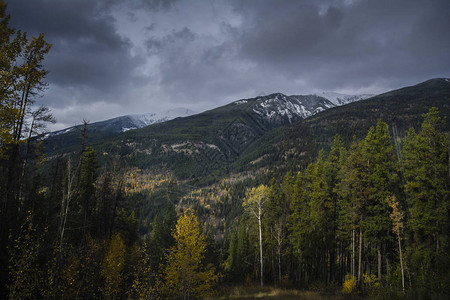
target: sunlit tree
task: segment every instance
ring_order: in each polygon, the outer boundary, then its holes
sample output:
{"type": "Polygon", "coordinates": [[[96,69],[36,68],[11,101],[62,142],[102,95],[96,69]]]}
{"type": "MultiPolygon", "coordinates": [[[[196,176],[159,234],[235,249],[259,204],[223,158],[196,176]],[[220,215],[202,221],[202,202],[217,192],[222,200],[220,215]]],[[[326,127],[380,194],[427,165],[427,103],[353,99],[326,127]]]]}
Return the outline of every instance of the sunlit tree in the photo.
{"type": "Polygon", "coordinates": [[[158,290],[159,294],[163,297],[188,299],[191,297],[203,298],[213,294],[213,287],[217,282],[219,277],[216,273],[214,267],[210,265],[205,266],[203,263],[206,247],[205,237],[201,231],[197,217],[190,211],[178,219],[176,229],[173,234],[176,244],[169,251],[166,258],[167,263],[163,271],[162,282],[159,283],[158,290]]]}

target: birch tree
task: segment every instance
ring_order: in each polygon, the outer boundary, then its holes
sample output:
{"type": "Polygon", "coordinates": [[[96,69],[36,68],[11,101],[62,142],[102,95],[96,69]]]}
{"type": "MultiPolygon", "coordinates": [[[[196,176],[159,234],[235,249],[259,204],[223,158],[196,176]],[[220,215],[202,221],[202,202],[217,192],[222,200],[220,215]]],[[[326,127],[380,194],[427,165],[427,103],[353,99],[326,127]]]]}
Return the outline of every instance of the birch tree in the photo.
{"type": "Polygon", "coordinates": [[[264,205],[267,199],[267,194],[269,189],[266,185],[261,185],[255,188],[247,189],[246,193],[246,197],[245,197],[242,205],[249,213],[255,217],[258,223],[259,239],[260,261],[260,283],[263,287],[263,256],[262,233],[262,218],[264,214],[265,210],[265,206],[264,205]]]}

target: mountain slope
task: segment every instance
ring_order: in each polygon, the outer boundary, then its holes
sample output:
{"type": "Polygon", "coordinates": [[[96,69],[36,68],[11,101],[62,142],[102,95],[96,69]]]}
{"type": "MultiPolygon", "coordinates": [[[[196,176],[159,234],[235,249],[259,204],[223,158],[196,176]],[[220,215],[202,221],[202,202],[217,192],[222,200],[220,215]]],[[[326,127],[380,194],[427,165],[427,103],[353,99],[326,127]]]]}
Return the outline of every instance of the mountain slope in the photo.
{"type": "Polygon", "coordinates": [[[111,138],[107,142],[98,142],[97,147],[102,150],[108,155],[119,155],[126,156],[129,163],[143,168],[163,166],[173,169],[180,178],[187,178],[200,177],[220,169],[236,160],[251,145],[272,129],[294,123],[334,106],[329,100],[314,95],[306,96],[287,96],[280,93],[276,93],[266,96],[239,100],[218,108],[195,115],[149,126],[137,130],[129,131],[111,138]]]}
{"type": "Polygon", "coordinates": [[[437,78],[412,86],[392,91],[361,101],[342,106],[329,109],[295,124],[274,130],[253,144],[251,148],[234,163],[235,166],[246,166],[249,162],[258,160],[259,164],[253,167],[267,166],[267,164],[278,166],[287,166],[284,170],[305,167],[317,153],[322,148],[328,149],[337,133],[341,136],[345,144],[350,144],[354,136],[360,139],[364,137],[371,126],[375,126],[379,117],[390,126],[391,135],[399,137],[405,136],[407,131],[411,127],[418,128],[423,120],[422,115],[428,111],[433,106],[438,108],[441,116],[446,117],[445,131],[450,131],[450,79],[437,78]]]}
{"type": "MultiPolygon", "coordinates": [[[[303,96],[288,96],[278,93],[254,98],[238,100],[227,105],[195,115],[175,119],[118,134],[111,134],[107,137],[98,135],[95,131],[88,132],[89,142],[100,154],[101,160],[107,160],[113,157],[120,157],[127,165],[141,168],[166,169],[173,171],[178,178],[184,179],[216,177],[225,172],[234,172],[274,166],[279,169],[296,168],[299,163],[303,165],[322,148],[328,148],[335,134],[341,135],[345,143],[349,143],[354,135],[361,138],[380,117],[396,130],[396,134],[403,135],[410,126],[418,126],[422,120],[421,116],[432,106],[437,106],[444,116],[449,115],[450,91],[450,82],[445,79],[433,79],[418,85],[393,91],[364,100],[337,107],[330,101],[317,95],[303,96]]],[[[72,137],[70,149],[75,150],[79,148],[79,140],[72,137]]]]}
{"type": "MultiPolygon", "coordinates": [[[[254,138],[265,132],[275,126],[281,126],[294,123],[311,116],[317,113],[344,103],[336,100],[337,95],[347,101],[355,101],[366,98],[366,95],[352,96],[333,93],[328,93],[327,96],[332,95],[331,100],[315,95],[295,95],[287,96],[280,93],[271,94],[271,95],[239,100],[224,106],[204,113],[218,115],[225,115],[230,112],[234,116],[243,116],[246,122],[236,123],[232,127],[239,123],[241,126],[253,129],[246,131],[254,138]]],[[[142,128],[147,126],[172,120],[181,117],[186,117],[194,114],[194,112],[184,108],[180,108],[161,113],[157,113],[138,115],[129,115],[118,117],[108,120],[92,123],[88,125],[88,142],[95,144],[101,143],[106,138],[134,129],[142,128]]],[[[82,125],[78,125],[62,130],[49,133],[39,139],[46,139],[46,146],[47,152],[55,151],[66,152],[75,151],[80,143],[80,137],[82,129],[82,125]]],[[[239,146],[236,153],[240,152],[246,145],[243,147],[239,146]]],[[[201,119],[206,116],[198,116],[201,119]]],[[[202,134],[208,135],[211,132],[202,134]]]]}
{"type": "MultiPolygon", "coordinates": [[[[162,112],[121,116],[103,121],[96,122],[88,124],[88,137],[90,141],[98,141],[114,135],[134,129],[138,129],[150,125],[168,121],[176,118],[189,116],[195,114],[195,112],[186,108],[177,108],[162,112]]],[[[51,132],[39,137],[40,140],[45,140],[47,152],[51,152],[55,147],[60,149],[57,151],[69,152],[79,145],[80,141],[80,137],[83,125],[77,125],[59,131],[51,132]]]]}
{"type": "Polygon", "coordinates": [[[348,104],[354,102],[367,99],[368,98],[375,96],[371,94],[353,95],[342,94],[333,92],[323,92],[315,95],[322,97],[328,100],[334,104],[335,106],[339,106],[348,104]]]}

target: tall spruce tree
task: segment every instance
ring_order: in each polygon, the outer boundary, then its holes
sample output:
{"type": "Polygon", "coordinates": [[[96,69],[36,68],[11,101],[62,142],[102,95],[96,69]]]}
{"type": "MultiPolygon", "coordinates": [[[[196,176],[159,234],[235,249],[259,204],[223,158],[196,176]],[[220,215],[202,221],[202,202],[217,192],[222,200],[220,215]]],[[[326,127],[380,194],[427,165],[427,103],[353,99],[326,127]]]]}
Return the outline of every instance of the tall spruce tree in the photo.
{"type": "Polygon", "coordinates": [[[448,268],[442,267],[448,264],[449,246],[449,211],[450,207],[449,190],[449,145],[448,136],[443,133],[440,128],[444,125],[439,115],[437,108],[432,108],[424,117],[420,132],[416,133],[414,129],[410,129],[406,138],[402,155],[404,160],[405,184],[409,213],[408,228],[412,235],[413,242],[410,246],[411,265],[416,285],[421,286],[423,290],[432,288],[435,292],[442,292],[442,287],[450,283],[441,281],[448,275],[448,268]]]}
{"type": "Polygon", "coordinates": [[[376,128],[371,128],[368,133],[364,141],[364,147],[363,147],[366,171],[368,181],[366,188],[367,201],[365,208],[365,219],[362,225],[367,241],[373,244],[377,250],[377,267],[378,279],[381,280],[382,274],[382,251],[392,239],[390,232],[391,222],[389,216],[390,208],[387,200],[394,191],[394,186],[398,183],[397,168],[393,145],[388,129],[388,125],[380,119],[377,124],[376,128]]]}

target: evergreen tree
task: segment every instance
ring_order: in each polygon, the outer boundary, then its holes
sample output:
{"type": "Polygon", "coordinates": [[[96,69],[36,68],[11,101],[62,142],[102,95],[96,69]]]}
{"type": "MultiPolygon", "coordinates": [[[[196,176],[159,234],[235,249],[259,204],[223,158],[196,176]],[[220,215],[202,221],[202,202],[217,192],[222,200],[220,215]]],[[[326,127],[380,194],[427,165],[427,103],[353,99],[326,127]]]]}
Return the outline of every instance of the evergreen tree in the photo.
{"type": "Polygon", "coordinates": [[[85,233],[87,232],[86,230],[90,224],[90,219],[94,209],[95,209],[95,201],[94,197],[95,195],[95,191],[94,184],[97,178],[98,161],[94,149],[91,147],[86,147],[81,156],[81,165],[80,188],[80,202],[82,214],[83,221],[82,222],[82,227],[85,233]]]}
{"type": "MultiPolygon", "coordinates": [[[[306,194],[306,175],[299,172],[296,177],[292,201],[290,205],[290,213],[288,217],[289,238],[298,261],[298,277],[303,283],[307,284],[311,271],[311,266],[312,256],[311,247],[309,247],[309,241],[311,241],[310,210],[310,206],[306,194]]],[[[311,165],[305,170],[305,174],[310,172],[311,165]]]]}
{"type": "Polygon", "coordinates": [[[442,266],[448,264],[449,246],[448,234],[449,230],[449,168],[448,137],[440,131],[440,127],[444,125],[436,108],[432,108],[424,117],[420,132],[416,134],[414,129],[410,129],[404,144],[403,154],[404,170],[406,182],[405,187],[409,212],[408,228],[412,234],[412,244],[410,249],[411,264],[413,268],[416,285],[421,287],[423,292],[430,289],[438,293],[443,291],[442,286],[449,285],[448,281],[443,284],[442,280],[448,275],[448,269],[442,266]]]}
{"type": "Polygon", "coordinates": [[[363,152],[366,166],[367,184],[365,192],[367,196],[366,204],[364,208],[365,218],[362,224],[366,239],[375,245],[377,250],[377,262],[378,280],[381,280],[382,272],[382,249],[387,246],[392,239],[390,234],[391,222],[389,216],[389,206],[387,200],[395,191],[394,188],[398,183],[397,168],[393,144],[388,132],[388,125],[380,119],[375,129],[371,128],[364,141],[363,152]]]}
{"type": "Polygon", "coordinates": [[[310,219],[311,233],[315,242],[316,254],[315,263],[318,274],[324,282],[327,282],[329,271],[328,267],[329,257],[329,253],[332,247],[334,217],[333,205],[329,189],[324,176],[324,152],[322,149],[315,164],[311,165],[306,187],[307,195],[309,199],[310,211],[310,219]]]}

